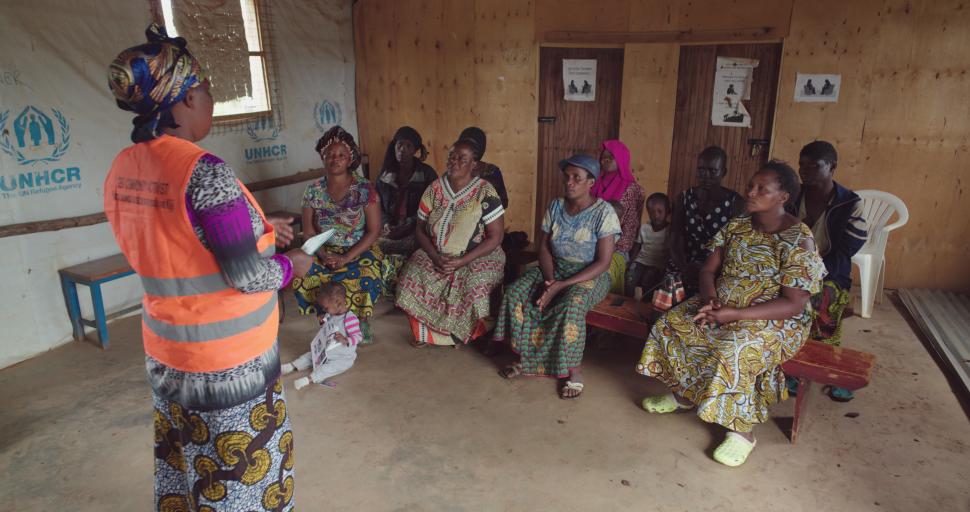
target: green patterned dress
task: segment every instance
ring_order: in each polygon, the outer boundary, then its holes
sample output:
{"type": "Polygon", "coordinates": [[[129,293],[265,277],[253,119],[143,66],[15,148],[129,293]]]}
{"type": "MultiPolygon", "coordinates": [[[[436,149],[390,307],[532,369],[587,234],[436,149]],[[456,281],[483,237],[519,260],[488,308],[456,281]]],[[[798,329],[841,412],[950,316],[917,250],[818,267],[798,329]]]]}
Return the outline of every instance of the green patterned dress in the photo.
{"type": "MultiPolygon", "coordinates": [[[[807,339],[812,318],[810,303],[798,314],[785,320],[742,320],[711,328],[698,326],[693,319],[701,305],[700,296],[695,296],[665,313],[653,326],[636,369],[641,374],[661,380],[677,394],[695,404],[698,417],[707,422],[716,423],[737,432],[749,432],[757,424],[767,420],[770,405],[787,398],[785,378],[779,365],[793,357],[807,339]]],[[[750,217],[731,219],[708,244],[708,250],[722,248],[724,252],[721,274],[716,283],[717,296],[725,306],[742,308],[770,301],[780,296],[783,287],[797,288],[813,294],[819,291],[825,268],[816,251],[803,249],[802,244],[813,237],[810,228],[800,223],[774,235],[753,230],[750,217]]]]}
{"type": "MultiPolygon", "coordinates": [[[[586,341],[586,313],[607,295],[611,285],[609,274],[605,272],[594,279],[578,283],[563,289],[542,312],[535,304],[543,278],[539,267],[533,267],[506,289],[494,334],[494,340],[507,342],[520,357],[523,374],[553,377],[568,377],[571,369],[580,366],[586,341]]],[[[569,215],[565,208],[565,200],[559,197],[551,203],[544,217],[541,228],[551,240],[553,255],[556,261],[555,278],[559,280],[567,279],[581,271],[595,260],[597,241],[608,236],[617,236],[620,232],[619,219],[611,206],[601,199],[575,215],[569,215]]]]}

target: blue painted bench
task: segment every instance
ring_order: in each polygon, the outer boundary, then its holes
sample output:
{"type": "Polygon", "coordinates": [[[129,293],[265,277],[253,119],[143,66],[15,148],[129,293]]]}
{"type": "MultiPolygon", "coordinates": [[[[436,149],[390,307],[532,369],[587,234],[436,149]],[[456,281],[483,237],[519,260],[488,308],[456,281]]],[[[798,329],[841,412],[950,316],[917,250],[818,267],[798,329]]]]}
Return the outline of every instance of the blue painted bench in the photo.
{"type": "Polygon", "coordinates": [[[102,284],[131,275],[135,273],[122,254],[118,254],[65,268],[58,271],[67,308],[73,329],[73,337],[77,342],[85,338],[85,325],[97,329],[98,340],[103,350],[109,347],[107,321],[111,319],[141,308],[141,303],[122,309],[106,316],[101,288],[102,284]],[[87,285],[90,291],[95,320],[89,320],[82,317],[78,297],[77,284],[87,285]]]}

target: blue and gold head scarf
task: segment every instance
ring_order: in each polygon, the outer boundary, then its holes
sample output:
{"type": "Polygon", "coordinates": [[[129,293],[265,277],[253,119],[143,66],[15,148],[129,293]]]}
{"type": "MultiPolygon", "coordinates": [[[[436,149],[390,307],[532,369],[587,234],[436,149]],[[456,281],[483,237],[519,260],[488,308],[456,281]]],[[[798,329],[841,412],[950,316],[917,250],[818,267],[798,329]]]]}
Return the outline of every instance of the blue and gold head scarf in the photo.
{"type": "Polygon", "coordinates": [[[120,53],[109,66],[108,81],[119,108],[136,113],[135,130],[131,136],[134,141],[139,132],[150,134],[149,139],[158,135],[159,121],[168,110],[183,99],[189,90],[202,84],[206,78],[200,63],[187,51],[185,38],[168,38],[165,28],[153,23],[146,30],[147,43],[129,48],[120,53]]]}

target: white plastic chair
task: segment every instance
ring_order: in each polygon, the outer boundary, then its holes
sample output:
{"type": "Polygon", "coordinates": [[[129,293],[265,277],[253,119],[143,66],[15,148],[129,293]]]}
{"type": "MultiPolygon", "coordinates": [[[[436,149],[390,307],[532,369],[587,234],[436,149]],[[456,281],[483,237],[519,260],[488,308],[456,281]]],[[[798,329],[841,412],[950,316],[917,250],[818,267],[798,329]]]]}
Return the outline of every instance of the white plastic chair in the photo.
{"type": "Polygon", "coordinates": [[[881,304],[885,277],[885,253],[889,232],[905,225],[909,218],[909,212],[904,202],[896,196],[887,192],[875,190],[860,190],[856,193],[862,198],[863,208],[863,215],[866,219],[868,236],[865,245],[850,259],[860,270],[861,306],[861,316],[866,319],[871,317],[874,303],[877,299],[881,304]],[[891,224],[887,224],[895,212],[898,220],[891,224]]]}

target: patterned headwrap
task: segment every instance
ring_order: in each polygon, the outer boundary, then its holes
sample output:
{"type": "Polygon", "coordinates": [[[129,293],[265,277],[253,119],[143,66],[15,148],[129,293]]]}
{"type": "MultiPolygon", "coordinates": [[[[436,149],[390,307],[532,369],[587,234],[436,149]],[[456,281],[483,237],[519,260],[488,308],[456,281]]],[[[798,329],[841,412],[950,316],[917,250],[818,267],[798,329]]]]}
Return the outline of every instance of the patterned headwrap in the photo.
{"type": "Polygon", "coordinates": [[[145,131],[157,137],[159,121],[163,113],[182,100],[189,90],[202,84],[206,78],[199,62],[187,51],[185,38],[169,38],[164,27],[153,23],[146,30],[147,43],[129,48],[120,53],[109,66],[108,81],[119,108],[136,113],[135,131],[145,131]]]}
{"type": "Polygon", "coordinates": [[[318,154],[326,150],[326,148],[335,143],[343,143],[348,149],[350,153],[351,161],[348,167],[348,171],[353,172],[357,169],[361,162],[361,154],[353,136],[339,125],[335,125],[326,132],[323,135],[317,142],[315,148],[318,154]]]}

